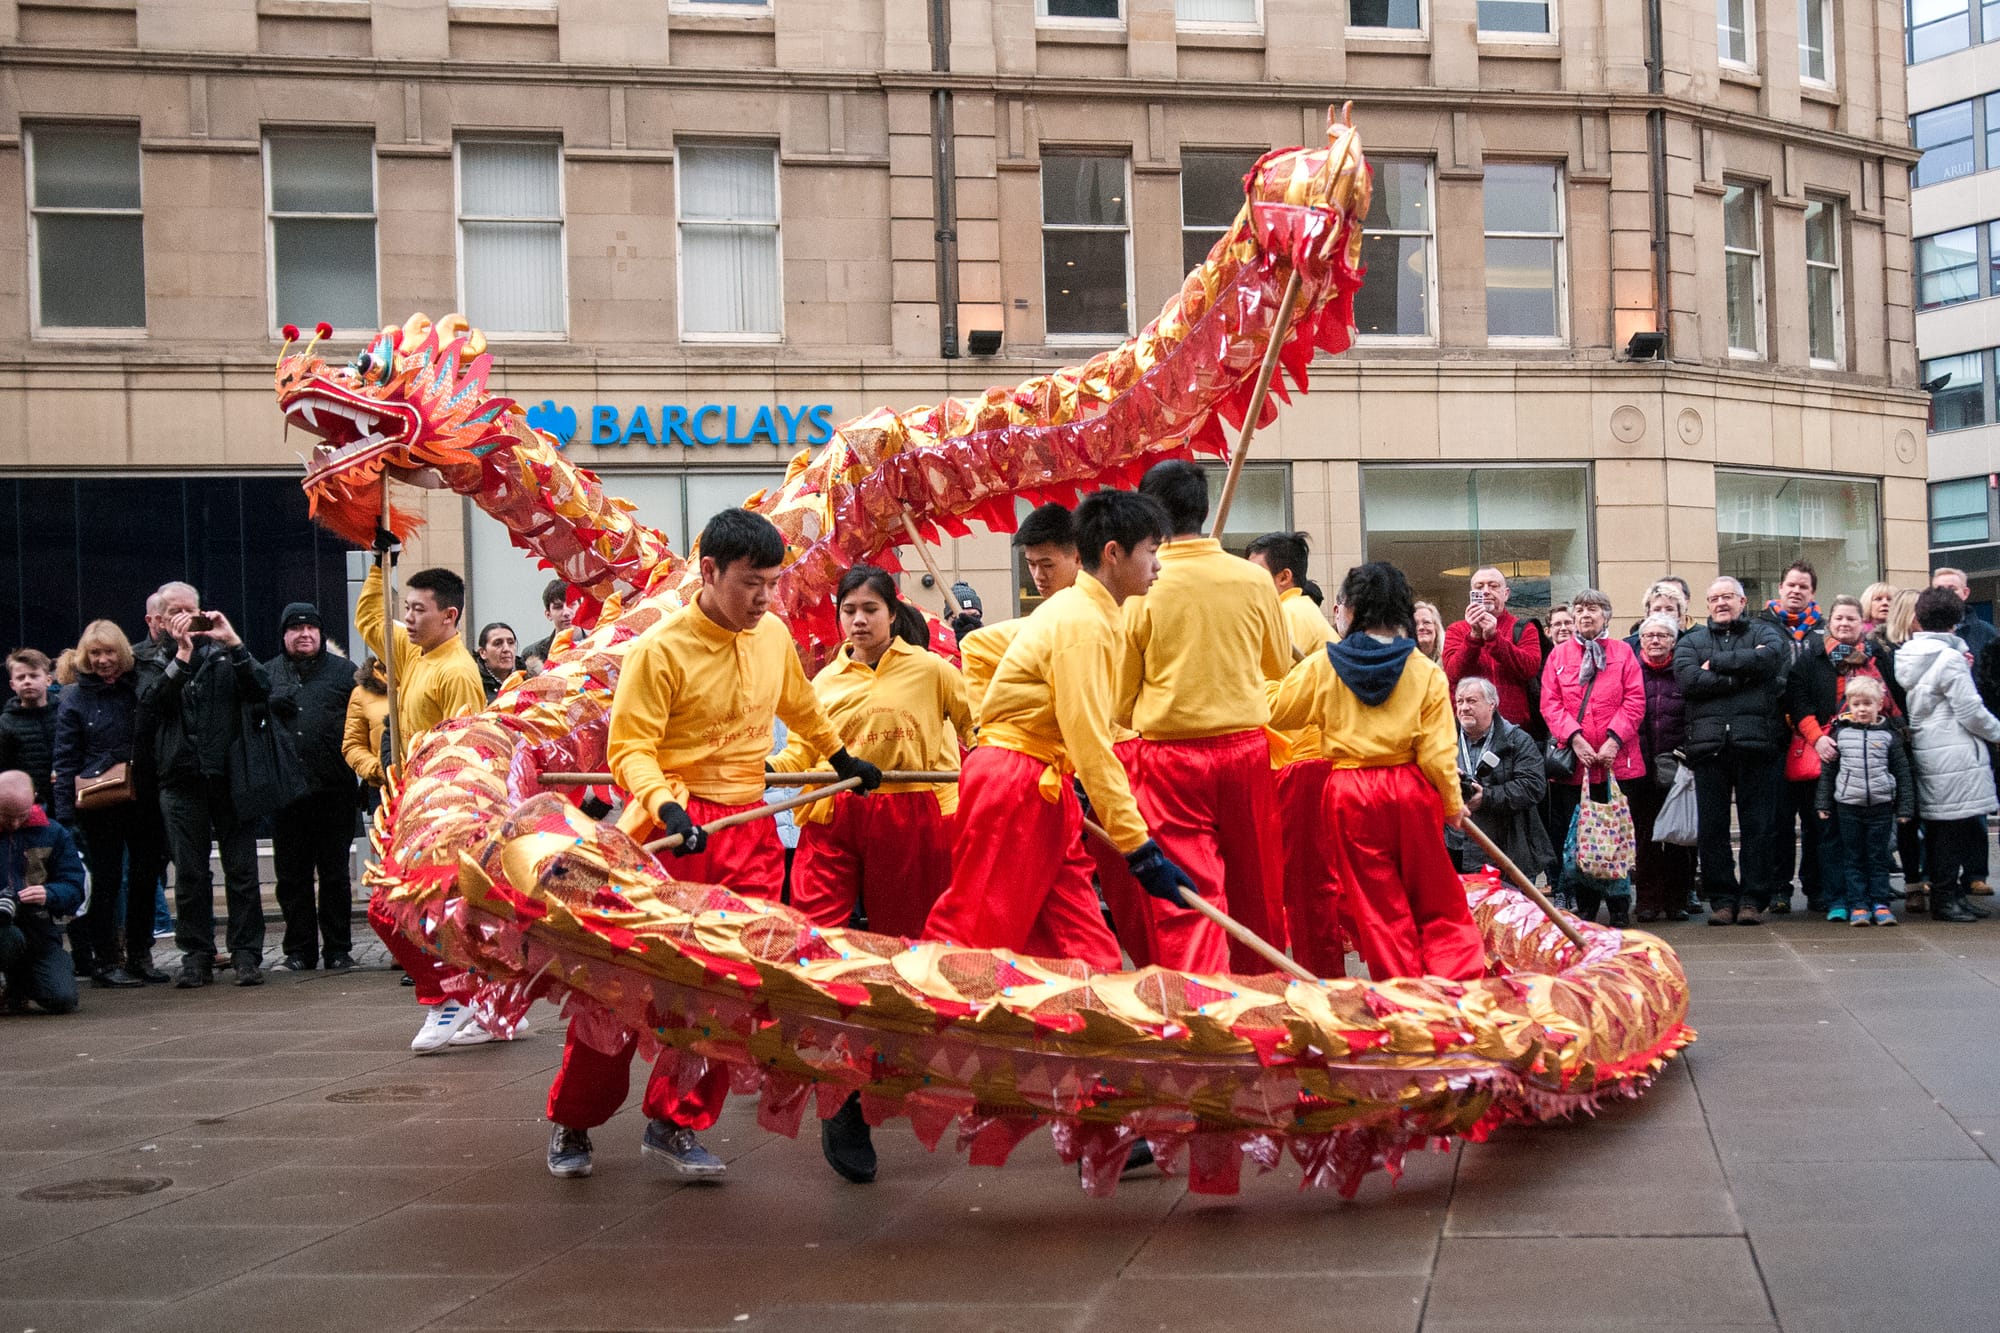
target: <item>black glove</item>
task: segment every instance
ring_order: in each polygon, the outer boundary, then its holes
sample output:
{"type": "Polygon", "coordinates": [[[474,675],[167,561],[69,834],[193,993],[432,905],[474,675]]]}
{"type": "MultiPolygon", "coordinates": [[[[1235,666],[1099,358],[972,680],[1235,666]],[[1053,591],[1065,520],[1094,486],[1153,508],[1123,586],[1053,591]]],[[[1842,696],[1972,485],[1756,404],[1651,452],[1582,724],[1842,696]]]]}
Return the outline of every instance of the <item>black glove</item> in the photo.
{"type": "Polygon", "coordinates": [[[378,557],[392,556],[401,552],[402,546],[399,538],[389,529],[378,524],[371,547],[378,557]]]}
{"type": "Polygon", "coordinates": [[[664,803],[658,810],[657,821],[664,834],[670,836],[678,834],[684,839],[670,850],[676,857],[696,854],[704,850],[709,837],[704,829],[694,823],[688,813],[680,804],[671,801],[664,803]]]}
{"type": "Polygon", "coordinates": [[[583,813],[594,822],[602,821],[614,809],[611,804],[594,795],[588,795],[580,803],[580,808],[583,813]]]}
{"type": "Polygon", "coordinates": [[[831,756],[830,763],[832,768],[842,780],[857,777],[861,779],[860,791],[869,792],[879,787],[883,780],[882,770],[872,763],[854,757],[844,747],[831,756]]]}
{"type": "Polygon", "coordinates": [[[0,890],[0,925],[9,924],[14,920],[19,904],[17,890],[0,890]]]}
{"type": "Polygon", "coordinates": [[[1184,870],[1167,857],[1155,840],[1149,840],[1125,856],[1129,870],[1148,894],[1177,905],[1183,904],[1184,896],[1197,896],[1196,886],[1184,870]]]}
{"type": "Polygon", "coordinates": [[[983,625],[983,605],[975,590],[968,583],[961,581],[953,584],[950,590],[954,604],[959,608],[949,623],[955,635],[962,638],[983,625]]]}

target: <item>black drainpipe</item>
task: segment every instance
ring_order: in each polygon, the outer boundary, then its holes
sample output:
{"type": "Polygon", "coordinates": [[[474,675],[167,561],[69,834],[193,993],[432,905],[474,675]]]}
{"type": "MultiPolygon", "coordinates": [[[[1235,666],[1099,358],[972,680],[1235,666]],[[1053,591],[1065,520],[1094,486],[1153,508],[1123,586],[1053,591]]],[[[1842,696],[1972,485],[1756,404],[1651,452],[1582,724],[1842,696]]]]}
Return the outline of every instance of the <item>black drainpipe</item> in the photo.
{"type": "MultiPolygon", "coordinates": [[[[955,145],[952,92],[941,86],[933,91],[931,101],[934,158],[934,189],[937,292],[939,307],[941,356],[948,359],[959,357],[957,250],[955,188],[955,145]]],[[[950,69],[949,47],[950,41],[949,0],[929,0],[929,30],[933,72],[948,73],[950,69]]]]}
{"type": "MultiPolygon", "coordinates": [[[[1652,207],[1651,244],[1655,284],[1656,329],[1664,336],[1669,335],[1669,293],[1670,271],[1668,243],[1668,205],[1664,107],[1656,106],[1648,111],[1649,181],[1652,207]]],[[[1647,56],[1648,90],[1656,99],[1664,93],[1662,13],[1661,0],[1647,0],[1647,56]]],[[[1666,360],[1671,351],[1670,344],[1662,353],[1662,360],[1666,360]]]]}

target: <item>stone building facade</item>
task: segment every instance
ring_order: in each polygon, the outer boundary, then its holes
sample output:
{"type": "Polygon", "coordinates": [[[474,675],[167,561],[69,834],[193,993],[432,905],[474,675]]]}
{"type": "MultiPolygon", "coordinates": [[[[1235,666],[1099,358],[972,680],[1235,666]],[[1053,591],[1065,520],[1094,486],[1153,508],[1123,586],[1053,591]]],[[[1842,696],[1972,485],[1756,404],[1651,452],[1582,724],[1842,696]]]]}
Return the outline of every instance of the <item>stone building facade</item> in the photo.
{"type": "MultiPolygon", "coordinates": [[[[1454,617],[1473,564],[1501,563],[1531,606],[1602,585],[1625,613],[1659,572],[1735,572],[1761,592],[1802,552],[1843,589],[1925,573],[1925,399],[1915,386],[1903,27],[1887,0],[1658,0],[1533,0],[18,0],[0,6],[0,626],[39,643],[99,614],[136,622],[135,590],[186,575],[258,615],[294,595],[339,596],[353,563],[294,523],[296,462],[269,393],[279,324],[333,318],[340,351],[373,326],[462,308],[491,335],[503,391],[579,413],[574,451],[679,542],[706,514],[765,483],[804,440],[724,428],[770,407],[832,419],[1017,381],[1115,342],[1148,320],[1233,209],[1232,184],[1260,153],[1320,137],[1329,104],[1349,98],[1378,178],[1358,348],[1314,366],[1312,390],[1258,438],[1230,538],[1284,526],[1309,531],[1322,580],[1363,556],[1394,558],[1454,617]]],[[[476,618],[532,622],[541,578],[459,501],[431,495],[420,560],[470,564],[476,618]]],[[[1014,605],[1020,586],[1004,538],[980,534],[939,553],[994,608],[1014,605]]]]}

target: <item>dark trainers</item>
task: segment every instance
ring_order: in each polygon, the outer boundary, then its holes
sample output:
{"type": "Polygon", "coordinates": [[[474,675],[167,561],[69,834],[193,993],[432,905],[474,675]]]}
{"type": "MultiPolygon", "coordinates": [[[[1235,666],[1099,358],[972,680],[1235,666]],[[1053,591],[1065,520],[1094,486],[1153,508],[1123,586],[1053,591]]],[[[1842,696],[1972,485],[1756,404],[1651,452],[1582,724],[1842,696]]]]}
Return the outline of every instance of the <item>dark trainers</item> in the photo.
{"type": "Polygon", "coordinates": [[[344,953],[334,953],[328,955],[324,961],[324,969],[330,972],[346,972],[355,968],[356,962],[350,954],[344,953]]]}
{"type": "Polygon", "coordinates": [[[282,961],[274,966],[272,970],[291,972],[308,972],[316,969],[317,965],[316,961],[299,955],[289,955],[284,957],[282,961]]]}
{"type": "Polygon", "coordinates": [[[1764,924],[1764,917],[1757,909],[1749,907],[1743,907],[1738,909],[1735,915],[1735,924],[1742,926],[1755,926],[1764,924]]]}
{"type": "Polygon", "coordinates": [[[121,966],[98,972],[93,978],[93,985],[102,988],[142,988],[146,982],[121,966]]]}
{"type": "Polygon", "coordinates": [[[874,1182],[877,1172],[877,1156],[873,1146],[870,1128],[864,1119],[858,1094],[849,1095],[836,1114],[821,1123],[823,1156],[838,1175],[853,1183],[864,1184],[874,1182]]]}
{"type": "Polygon", "coordinates": [[[264,984],[265,978],[260,966],[261,960],[257,955],[245,953],[236,956],[232,962],[232,969],[235,974],[235,983],[239,986],[256,986],[264,984]]]}
{"type": "Polygon", "coordinates": [[[1713,906],[1709,911],[1707,920],[1710,926],[1725,926],[1735,924],[1737,917],[1737,911],[1735,907],[1726,904],[1713,906]]]}
{"type": "Polygon", "coordinates": [[[206,958],[192,955],[185,957],[174,982],[175,988],[192,989],[206,986],[212,983],[212,966],[206,958]]]}
{"type": "Polygon", "coordinates": [[[694,1179],[716,1179],[727,1171],[726,1164],[705,1148],[691,1130],[667,1120],[654,1119],[649,1122],[642,1140],[642,1155],[660,1160],[677,1174],[694,1179]]]}
{"type": "Polygon", "coordinates": [[[593,1172],[593,1147],[587,1131],[572,1129],[556,1124],[552,1129],[547,1155],[547,1164],[551,1175],[560,1178],[588,1178],[593,1172]]]}

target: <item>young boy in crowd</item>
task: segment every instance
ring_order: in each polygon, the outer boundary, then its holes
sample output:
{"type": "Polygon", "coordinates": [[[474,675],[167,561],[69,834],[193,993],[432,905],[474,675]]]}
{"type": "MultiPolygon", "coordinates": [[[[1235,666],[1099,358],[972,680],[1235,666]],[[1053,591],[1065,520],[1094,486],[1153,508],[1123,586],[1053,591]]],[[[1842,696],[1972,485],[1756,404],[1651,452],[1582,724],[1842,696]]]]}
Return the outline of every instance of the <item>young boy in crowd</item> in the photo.
{"type": "Polygon", "coordinates": [[[1900,737],[1883,719],[1884,687],[1876,678],[1857,676],[1847,682],[1844,713],[1832,727],[1835,755],[1823,762],[1815,799],[1820,820],[1831,820],[1838,806],[1837,828],[1844,855],[1845,899],[1835,901],[1825,915],[1829,922],[1846,921],[1853,926],[1898,925],[1890,907],[1889,871],[1896,823],[1907,823],[1915,816],[1916,792],[1910,760],[1900,737]]]}
{"type": "Polygon", "coordinates": [[[56,708],[51,688],[51,663],[43,653],[29,647],[9,653],[6,662],[12,695],[0,712],[0,771],[17,770],[28,773],[34,786],[37,804],[45,810],[53,809],[52,796],[54,735],[56,708]]]}

